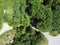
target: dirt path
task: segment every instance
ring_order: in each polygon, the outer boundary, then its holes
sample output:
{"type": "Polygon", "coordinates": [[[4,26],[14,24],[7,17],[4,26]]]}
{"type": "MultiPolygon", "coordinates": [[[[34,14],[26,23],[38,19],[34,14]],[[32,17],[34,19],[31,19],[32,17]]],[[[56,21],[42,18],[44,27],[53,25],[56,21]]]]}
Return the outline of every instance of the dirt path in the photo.
{"type": "Polygon", "coordinates": [[[11,27],[6,23],[5,24],[4,22],[3,27],[0,31],[0,35],[13,28],[11,27]]]}
{"type": "MultiPolygon", "coordinates": [[[[43,33],[48,40],[49,44],[48,42],[48,45],[60,45],[60,35],[54,37],[49,34],[49,32],[45,32],[43,33]]],[[[0,35],[1,35],[7,31],[13,28],[11,27],[6,23],[5,24],[4,22],[3,27],[0,31],[0,35]]],[[[33,27],[31,27],[37,31],[39,31],[39,30],[33,27]]]]}

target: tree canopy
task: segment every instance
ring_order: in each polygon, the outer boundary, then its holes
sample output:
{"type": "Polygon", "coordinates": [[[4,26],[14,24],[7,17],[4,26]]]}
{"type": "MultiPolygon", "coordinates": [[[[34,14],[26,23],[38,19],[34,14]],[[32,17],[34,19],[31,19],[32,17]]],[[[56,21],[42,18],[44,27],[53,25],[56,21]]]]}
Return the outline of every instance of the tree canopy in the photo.
{"type": "Polygon", "coordinates": [[[3,22],[5,22],[9,24],[9,25],[13,27],[14,30],[16,30],[16,33],[14,38],[14,42],[11,44],[9,45],[47,45],[48,43],[46,42],[48,42],[46,38],[41,32],[49,32],[50,34],[55,36],[56,35],[60,33],[60,1],[58,0],[12,0],[14,1],[10,0],[6,0],[8,1],[5,0],[4,1],[0,1],[1,2],[0,7],[0,11],[1,9],[0,14],[0,29],[2,26],[3,22]],[[38,31],[32,28],[33,27],[37,29],[38,29],[38,31]],[[5,9],[5,13],[4,11],[5,9]]]}

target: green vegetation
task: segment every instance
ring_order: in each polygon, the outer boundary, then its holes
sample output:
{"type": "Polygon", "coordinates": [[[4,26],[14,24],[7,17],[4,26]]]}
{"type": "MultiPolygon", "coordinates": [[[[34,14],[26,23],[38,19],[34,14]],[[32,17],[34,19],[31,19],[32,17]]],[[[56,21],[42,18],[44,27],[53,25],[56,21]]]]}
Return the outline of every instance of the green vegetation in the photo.
{"type": "Polygon", "coordinates": [[[2,28],[3,18],[3,10],[4,8],[3,7],[4,3],[0,2],[0,30],[2,28]]]}
{"type": "Polygon", "coordinates": [[[10,30],[6,32],[1,35],[0,36],[0,45],[6,45],[7,44],[9,40],[9,36],[14,37],[16,32],[15,30],[10,30]]]}
{"type": "MultiPolygon", "coordinates": [[[[5,22],[9,24],[9,25],[13,27],[12,32],[17,32],[13,34],[15,35],[13,41],[14,39],[13,43],[8,44],[11,45],[48,45],[48,41],[47,40],[43,34],[40,32],[48,32],[52,35],[55,36],[59,34],[60,34],[60,1],[58,0],[12,0],[14,1],[10,0],[5,0],[3,1],[1,0],[0,3],[1,1],[0,6],[1,8],[0,9],[1,10],[0,13],[0,30],[4,21],[5,22]],[[34,28],[33,30],[32,26],[33,27],[36,28],[35,30],[34,28]],[[38,31],[36,30],[37,29],[38,29],[38,31]],[[5,9],[5,13],[4,11],[5,9]],[[14,30],[16,31],[13,31],[14,30]]],[[[2,34],[1,37],[3,36],[2,34]]]]}
{"type": "MultiPolygon", "coordinates": [[[[53,27],[51,31],[51,32],[55,32],[54,33],[55,36],[56,32],[58,34],[60,34],[60,5],[56,5],[56,7],[54,8],[56,8],[53,12],[54,16],[53,14],[53,25],[52,23],[53,27]]],[[[51,34],[52,34],[53,33],[51,33],[51,34]]]]}
{"type": "Polygon", "coordinates": [[[10,45],[48,45],[48,41],[47,40],[45,36],[44,38],[44,35],[39,31],[37,31],[31,28],[32,27],[27,27],[25,31],[23,31],[24,29],[24,27],[20,26],[22,27],[18,27],[16,32],[18,32],[15,37],[14,40],[13,44],[10,45]],[[20,32],[20,33],[19,34],[19,32],[20,32]]]}

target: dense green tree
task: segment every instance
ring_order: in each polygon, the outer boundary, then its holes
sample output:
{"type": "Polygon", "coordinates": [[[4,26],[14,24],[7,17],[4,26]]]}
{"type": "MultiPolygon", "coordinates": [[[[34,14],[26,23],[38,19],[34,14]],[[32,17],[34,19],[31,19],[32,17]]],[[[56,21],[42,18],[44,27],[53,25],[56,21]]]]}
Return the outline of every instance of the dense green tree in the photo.
{"type": "Polygon", "coordinates": [[[48,6],[44,6],[44,5],[42,5],[40,2],[38,2],[38,0],[37,1],[35,0],[28,2],[32,4],[32,7],[31,7],[31,14],[32,16],[31,16],[31,23],[32,23],[32,26],[36,27],[38,29],[42,31],[50,31],[52,29],[53,15],[51,8],[49,8],[48,6]],[[35,2],[36,1],[36,2],[35,2]],[[32,2],[33,2],[33,3],[32,2]],[[37,2],[38,2],[38,3],[37,2]]]}
{"type": "Polygon", "coordinates": [[[0,29],[2,27],[2,23],[5,22],[7,23],[15,29],[13,30],[17,30],[16,31],[14,39],[14,42],[11,44],[9,45],[47,45],[47,40],[43,34],[43,33],[40,32],[47,32],[45,31],[50,32],[51,35],[56,35],[60,33],[60,1],[58,0],[12,0],[14,1],[10,0],[6,0],[2,1],[2,0],[0,2],[1,2],[0,5],[0,29]]]}
{"type": "Polygon", "coordinates": [[[56,4],[60,3],[60,0],[53,0],[56,4]]]}
{"type": "Polygon", "coordinates": [[[18,27],[16,31],[17,31],[16,34],[15,39],[14,37],[14,41],[12,45],[48,45],[47,39],[45,38],[43,34],[39,31],[37,31],[31,28],[32,27],[27,27],[25,31],[25,33],[23,33],[21,32],[25,29],[23,28],[25,27],[21,26],[19,27],[18,27]],[[19,32],[20,32],[20,33],[19,34],[19,32]]]}
{"type": "Polygon", "coordinates": [[[52,12],[50,9],[51,8],[46,8],[45,13],[45,20],[41,21],[43,22],[38,22],[36,27],[42,31],[50,31],[52,28],[53,17],[53,13],[52,12]]]}
{"type": "Polygon", "coordinates": [[[53,17],[53,27],[51,33],[52,34],[55,35],[56,33],[56,36],[59,32],[60,34],[60,5],[56,5],[56,8],[53,13],[54,14],[53,17]],[[56,32],[54,34],[52,32],[56,32]]]}

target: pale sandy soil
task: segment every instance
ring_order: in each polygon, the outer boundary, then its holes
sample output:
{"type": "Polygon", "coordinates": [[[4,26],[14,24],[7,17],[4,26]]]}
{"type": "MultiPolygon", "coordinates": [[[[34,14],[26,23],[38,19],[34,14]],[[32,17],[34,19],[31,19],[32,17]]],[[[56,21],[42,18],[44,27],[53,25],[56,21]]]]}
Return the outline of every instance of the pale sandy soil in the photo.
{"type": "Polygon", "coordinates": [[[49,44],[48,42],[48,45],[60,45],[60,34],[56,36],[53,36],[49,35],[49,32],[45,32],[44,34],[48,40],[49,44]]]}
{"type": "Polygon", "coordinates": [[[6,23],[3,23],[3,27],[0,31],[0,35],[9,30],[13,28],[6,23]]]}

